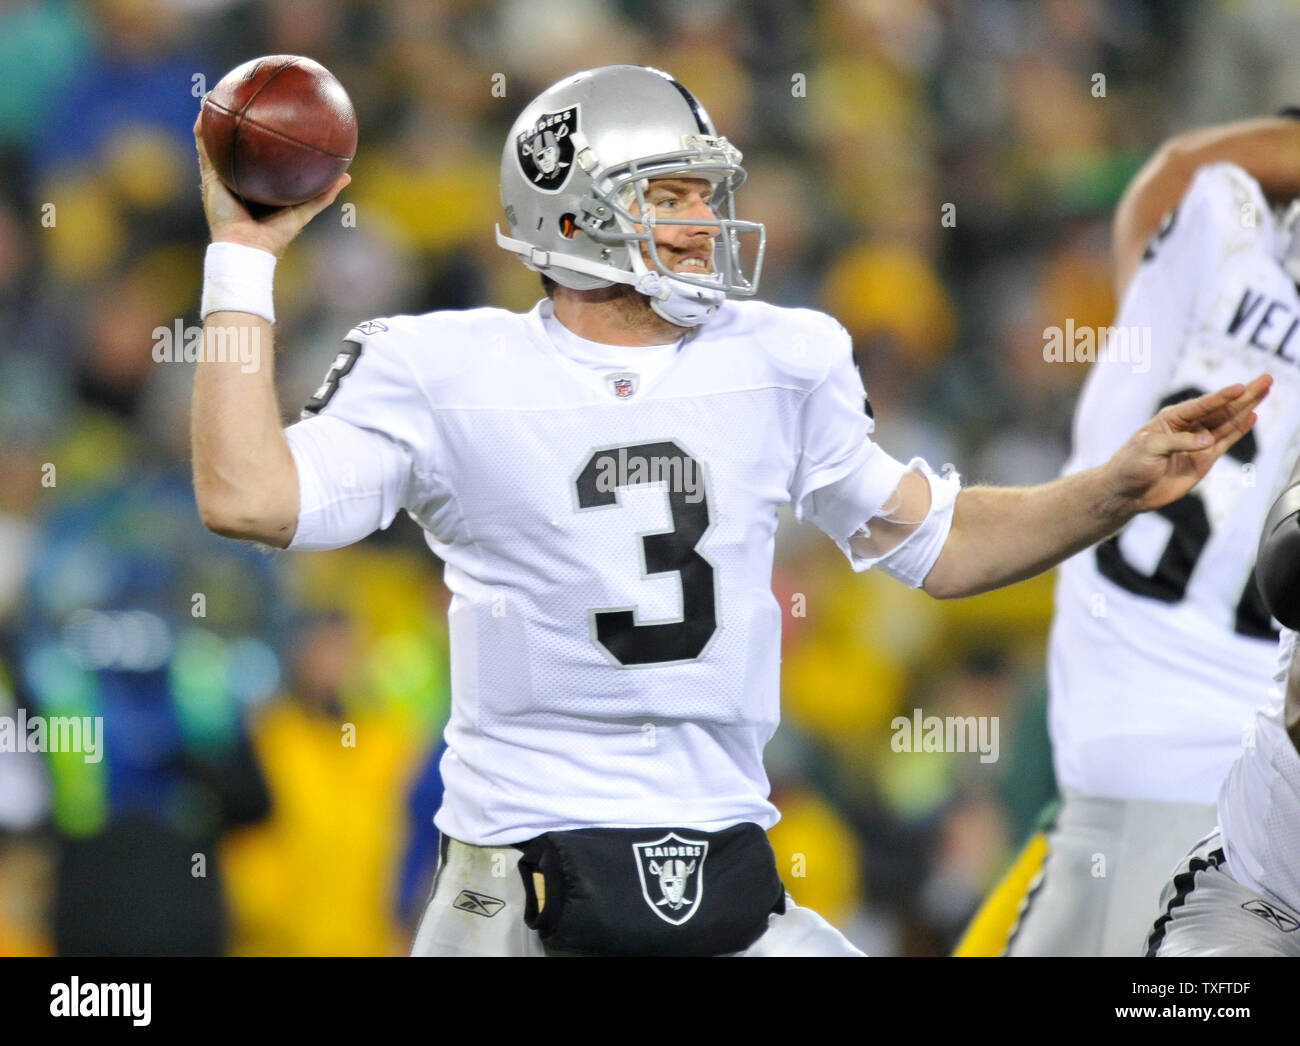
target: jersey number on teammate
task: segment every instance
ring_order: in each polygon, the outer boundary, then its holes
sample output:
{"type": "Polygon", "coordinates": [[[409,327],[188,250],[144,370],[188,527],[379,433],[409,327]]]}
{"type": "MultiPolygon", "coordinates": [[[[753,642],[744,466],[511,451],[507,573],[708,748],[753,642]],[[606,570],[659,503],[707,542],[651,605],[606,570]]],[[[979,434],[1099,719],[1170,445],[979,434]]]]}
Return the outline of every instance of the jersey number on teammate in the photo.
{"type": "MultiPolygon", "coordinates": [[[[1192,572],[1209,539],[1210,523],[1204,502],[1198,494],[1191,492],[1155,512],[1173,524],[1172,532],[1152,575],[1143,573],[1124,558],[1117,535],[1098,545],[1096,550],[1097,568],[1102,575],[1129,592],[1174,604],[1184,598],[1192,572]]],[[[1235,611],[1234,630],[1239,634],[1256,638],[1277,638],[1277,632],[1271,627],[1270,616],[1263,605],[1253,566],[1235,611]]],[[[1252,463],[1257,453],[1256,437],[1252,431],[1227,451],[1227,455],[1243,465],[1252,463]]],[[[1189,386],[1167,396],[1160,402],[1160,408],[1204,395],[1205,390],[1189,386]]]]}

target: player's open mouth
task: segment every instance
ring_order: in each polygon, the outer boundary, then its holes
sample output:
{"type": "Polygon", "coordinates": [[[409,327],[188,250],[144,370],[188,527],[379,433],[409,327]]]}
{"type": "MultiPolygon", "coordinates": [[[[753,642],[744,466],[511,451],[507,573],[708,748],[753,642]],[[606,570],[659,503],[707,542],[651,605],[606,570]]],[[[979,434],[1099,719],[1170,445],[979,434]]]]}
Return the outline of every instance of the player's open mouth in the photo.
{"type": "Polygon", "coordinates": [[[707,273],[712,272],[712,266],[710,261],[706,259],[698,257],[689,257],[679,260],[674,266],[674,271],[693,271],[707,273]]]}

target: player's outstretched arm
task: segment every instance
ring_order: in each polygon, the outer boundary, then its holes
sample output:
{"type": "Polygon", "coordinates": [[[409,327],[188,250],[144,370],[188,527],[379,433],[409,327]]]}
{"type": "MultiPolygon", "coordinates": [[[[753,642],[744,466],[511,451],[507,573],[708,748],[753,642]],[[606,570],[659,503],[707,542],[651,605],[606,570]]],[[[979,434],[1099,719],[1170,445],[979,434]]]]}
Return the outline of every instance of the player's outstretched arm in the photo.
{"type": "Polygon", "coordinates": [[[1300,194],[1300,121],[1284,118],[1268,117],[1193,130],[1171,138],[1147,161],[1126,189],[1117,208],[1113,225],[1113,253],[1118,297],[1122,298],[1164,216],[1179,203],[1200,166],[1218,162],[1230,162],[1242,168],[1258,182],[1262,191],[1272,200],[1285,200],[1300,194]]]}
{"type": "MultiPolygon", "coordinates": [[[[296,469],[283,430],[274,384],[272,324],[253,312],[227,311],[210,312],[204,322],[204,350],[196,369],[191,418],[192,465],[197,507],[205,526],[223,536],[258,541],[277,547],[287,547],[294,535],[299,509],[299,489],[296,469]]],[[[350,179],[345,174],[319,197],[296,207],[282,209],[264,220],[256,220],[219,179],[206,154],[196,120],[195,133],[202,179],[203,199],[213,243],[230,243],[278,257],[310,219],[330,204],[350,179]]],[[[267,280],[274,261],[267,257],[267,280]]]]}
{"type": "Polygon", "coordinates": [[[949,537],[923,585],[929,594],[942,598],[972,595],[1031,577],[1114,533],[1136,514],[1169,504],[1189,491],[1228,448],[1249,431],[1255,422],[1254,407],[1266,396],[1273,378],[1263,374],[1248,385],[1236,385],[1165,408],[1143,426],[1104,464],[1039,486],[1024,488],[966,488],[957,496],[949,537]]]}

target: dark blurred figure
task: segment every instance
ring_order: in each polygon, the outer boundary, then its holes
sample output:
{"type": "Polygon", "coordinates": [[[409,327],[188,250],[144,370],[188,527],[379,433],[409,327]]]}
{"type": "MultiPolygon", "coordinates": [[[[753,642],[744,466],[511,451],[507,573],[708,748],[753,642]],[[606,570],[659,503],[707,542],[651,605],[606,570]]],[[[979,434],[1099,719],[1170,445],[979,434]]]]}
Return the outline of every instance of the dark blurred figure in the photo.
{"type": "Polygon", "coordinates": [[[101,472],[64,493],[57,484],[50,489],[17,628],[21,691],[33,715],[90,717],[99,723],[97,752],[48,752],[51,826],[57,839],[51,918],[55,950],[62,955],[219,955],[226,949],[226,923],[217,842],[231,827],[267,816],[268,792],[243,727],[243,707],[274,689],[280,670],[266,636],[274,636],[271,560],[209,536],[198,520],[187,475],[171,457],[137,454],[130,470],[114,470],[105,433],[114,423],[94,421],[102,445],[101,472]]]}

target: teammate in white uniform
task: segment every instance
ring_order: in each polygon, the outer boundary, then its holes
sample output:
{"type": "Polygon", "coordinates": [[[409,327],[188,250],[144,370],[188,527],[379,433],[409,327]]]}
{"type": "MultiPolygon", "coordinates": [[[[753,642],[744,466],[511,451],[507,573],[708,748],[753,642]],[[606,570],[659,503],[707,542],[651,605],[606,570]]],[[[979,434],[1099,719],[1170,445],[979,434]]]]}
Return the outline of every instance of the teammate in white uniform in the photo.
{"type": "Polygon", "coordinates": [[[1300,756],[1284,725],[1284,689],[1300,685],[1300,672],[1294,665],[1296,632],[1283,630],[1278,651],[1278,667],[1268,704],[1259,711],[1252,725],[1253,735],[1224,781],[1218,803],[1220,827],[1199,842],[1171,876],[1161,896],[1161,913],[1147,933],[1146,955],[1156,957],[1209,956],[1300,956],[1300,756]]]}
{"type": "MultiPolygon", "coordinates": [[[[492,308],[373,319],[354,328],[302,421],[282,431],[269,372],[201,362],[194,392],[194,469],[199,512],[215,532],[292,549],[335,548],[361,539],[406,510],[448,567],[452,679],[440,872],[412,951],[416,954],[547,954],[559,951],[752,954],[857,954],[838,932],[784,895],[764,833],[775,821],[761,751],[777,726],[780,608],[769,589],[778,506],[790,502],[841,545],[856,570],[876,566],[941,598],[978,592],[1037,573],[1145,511],[1181,497],[1251,426],[1270,382],[1266,375],[1161,411],[1100,467],[1033,489],[963,488],[916,459],[904,466],[871,442],[873,424],[845,331],[825,314],[741,300],[755,293],[763,227],[735,219],[731,197],[744,176],[739,156],[684,87],[657,70],[614,65],[560,81],[523,110],[503,150],[502,189],[508,228],[497,240],[550,280],[553,295],[523,316],[492,308]],[[752,276],[741,266],[741,236],[760,239],[752,276]]],[[[199,149],[213,243],[209,251],[202,311],[208,326],[252,327],[269,347],[273,258],[347,180],[310,204],[259,223],[218,182],[199,149]]]]}
{"type": "Polygon", "coordinates": [[[1300,622],[1300,493],[1300,461],[1290,486],[1270,513],[1260,540],[1258,568],[1267,604],[1284,624],[1277,652],[1277,668],[1267,704],[1257,714],[1241,754],[1228,773],[1218,796],[1219,827],[1198,843],[1171,878],[1161,895],[1161,913],[1147,935],[1146,955],[1160,957],[1197,956],[1300,956],[1300,718],[1300,674],[1295,628],[1300,622]]]}
{"type": "Polygon", "coordinates": [[[1261,601],[1254,573],[1255,550],[1262,519],[1285,482],[1300,439],[1300,295],[1283,262],[1293,242],[1275,219],[1258,181],[1239,164],[1250,164],[1274,194],[1300,191],[1300,167],[1294,164],[1300,128],[1291,120],[1269,119],[1191,133],[1167,146],[1135,181],[1117,215],[1115,244],[1122,302],[1109,345],[1089,371],[1076,414],[1068,474],[1107,461],[1131,428],[1154,409],[1269,368],[1278,381],[1252,432],[1215,465],[1195,490],[1060,566],[1049,650],[1049,723],[1061,803],[1048,830],[1035,835],[1000,890],[973,924],[958,954],[1134,955],[1157,913],[1160,890],[1189,845],[1214,827],[1217,789],[1240,749],[1272,671],[1277,633],[1261,601]],[[1148,242],[1161,208],[1179,202],[1148,242]]]}

